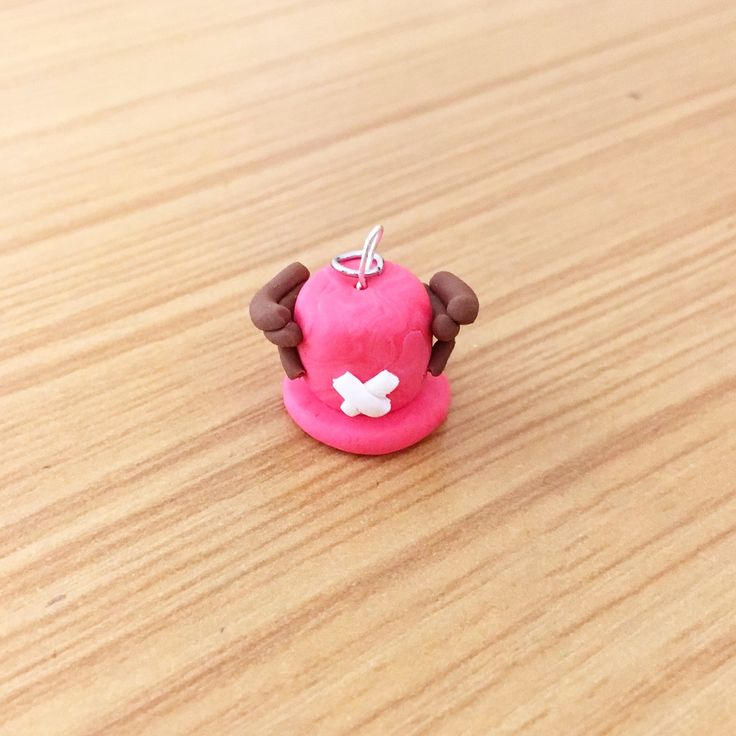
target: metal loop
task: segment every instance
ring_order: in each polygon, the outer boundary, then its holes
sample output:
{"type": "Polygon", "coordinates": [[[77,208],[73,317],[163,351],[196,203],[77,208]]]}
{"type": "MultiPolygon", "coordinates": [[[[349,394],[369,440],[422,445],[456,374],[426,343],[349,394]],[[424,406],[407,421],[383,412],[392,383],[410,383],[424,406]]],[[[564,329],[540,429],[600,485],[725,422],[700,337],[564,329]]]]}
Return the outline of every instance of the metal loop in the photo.
{"type": "Polygon", "coordinates": [[[365,240],[362,250],[349,251],[333,258],[331,264],[338,272],[358,279],[356,287],[359,290],[367,287],[366,277],[380,274],[384,266],[384,259],[375,251],[383,234],[383,229],[382,225],[376,225],[369,233],[365,240]],[[360,263],[358,269],[351,268],[343,265],[344,261],[352,260],[360,257],[360,263]]]}

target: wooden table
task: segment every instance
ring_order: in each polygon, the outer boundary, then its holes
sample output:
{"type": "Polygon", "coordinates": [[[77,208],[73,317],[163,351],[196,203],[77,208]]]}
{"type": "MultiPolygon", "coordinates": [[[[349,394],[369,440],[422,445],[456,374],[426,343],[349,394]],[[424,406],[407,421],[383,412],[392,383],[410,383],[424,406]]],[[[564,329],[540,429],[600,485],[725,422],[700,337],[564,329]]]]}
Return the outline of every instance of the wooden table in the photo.
{"type": "Polygon", "coordinates": [[[374,734],[711,735],[736,733],[736,7],[733,2],[518,0],[347,1],[9,0],[0,7],[0,732],[17,736],[60,734],[374,734]],[[444,267],[469,279],[481,295],[481,319],[463,331],[448,371],[455,395],[451,417],[437,434],[412,450],[381,458],[352,457],[319,445],[295,428],[281,408],[278,356],[247,319],[247,305],[256,288],[292,259],[318,269],[338,252],[356,247],[376,221],[387,227],[380,251],[426,278],[444,267]]]}

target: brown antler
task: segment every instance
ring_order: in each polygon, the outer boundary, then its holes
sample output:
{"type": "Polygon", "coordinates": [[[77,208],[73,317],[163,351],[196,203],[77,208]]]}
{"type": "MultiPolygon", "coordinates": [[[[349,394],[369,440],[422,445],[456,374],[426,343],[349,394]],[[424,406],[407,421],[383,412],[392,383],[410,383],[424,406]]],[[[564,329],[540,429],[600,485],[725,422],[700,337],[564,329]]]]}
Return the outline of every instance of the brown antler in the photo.
{"type": "Polygon", "coordinates": [[[283,368],[290,379],[296,378],[305,372],[296,347],[302,340],[301,330],[293,318],[293,311],[299,291],[309,277],[309,271],[303,264],[296,262],[286,267],[257,292],[250,304],[250,316],[255,326],[263,331],[268,340],[278,346],[283,368]]]}
{"type": "Polygon", "coordinates": [[[433,376],[441,375],[455,346],[455,340],[461,325],[469,324],[476,320],[479,310],[479,301],[471,287],[454,274],[444,271],[433,276],[427,289],[433,313],[432,332],[437,339],[432,349],[428,369],[433,376]]]}

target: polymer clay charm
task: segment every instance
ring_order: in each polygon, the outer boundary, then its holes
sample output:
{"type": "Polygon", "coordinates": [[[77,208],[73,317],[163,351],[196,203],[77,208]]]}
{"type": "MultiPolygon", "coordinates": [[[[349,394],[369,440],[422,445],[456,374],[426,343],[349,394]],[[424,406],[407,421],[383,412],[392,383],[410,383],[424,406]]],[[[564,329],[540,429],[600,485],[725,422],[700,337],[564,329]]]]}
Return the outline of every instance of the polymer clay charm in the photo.
{"type": "Polygon", "coordinates": [[[283,383],[284,404],[291,417],[307,434],[328,445],[351,453],[377,455],[401,450],[423,439],[441,424],[447,416],[450,402],[449,382],[443,372],[455,344],[460,326],[475,321],[479,308],[477,296],[467,284],[450,272],[438,272],[426,285],[404,267],[384,260],[376,251],[384,230],[376,225],[367,236],[363,249],[339,255],[311,277],[307,268],[296,262],[284,269],[258,292],[249,306],[252,321],[278,349],[286,376],[283,383]]]}

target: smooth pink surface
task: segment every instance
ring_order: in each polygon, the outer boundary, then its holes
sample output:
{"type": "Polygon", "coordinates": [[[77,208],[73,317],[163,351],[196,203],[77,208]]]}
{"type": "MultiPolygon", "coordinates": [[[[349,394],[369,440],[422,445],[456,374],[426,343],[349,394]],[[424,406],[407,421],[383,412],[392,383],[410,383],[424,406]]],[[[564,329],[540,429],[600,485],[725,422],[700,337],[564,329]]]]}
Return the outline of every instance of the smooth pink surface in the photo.
{"type": "Polygon", "coordinates": [[[443,375],[435,377],[428,374],[421,384],[420,391],[411,403],[380,418],[372,418],[364,416],[348,417],[338,409],[330,408],[313,394],[304,378],[294,380],[284,379],[283,388],[284,403],[288,412],[295,422],[308,434],[323,443],[338,449],[356,454],[379,455],[397,451],[413,445],[434,431],[446,418],[450,403],[450,389],[448,379],[443,375]]]}
{"type": "MultiPolygon", "coordinates": [[[[304,338],[298,349],[306,371],[306,383],[316,397],[333,409],[339,409],[342,399],[333,387],[332,380],[348,371],[364,382],[385,369],[399,377],[399,385],[390,395],[392,415],[417,397],[423,386],[431,349],[431,331],[432,311],[425,288],[416,276],[397,264],[386,262],[382,273],[368,278],[367,289],[356,291],[356,279],[346,276],[327,266],[311,276],[299,293],[294,313],[304,338]]],[[[347,262],[354,268],[358,262],[347,262]]]]}

